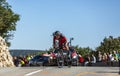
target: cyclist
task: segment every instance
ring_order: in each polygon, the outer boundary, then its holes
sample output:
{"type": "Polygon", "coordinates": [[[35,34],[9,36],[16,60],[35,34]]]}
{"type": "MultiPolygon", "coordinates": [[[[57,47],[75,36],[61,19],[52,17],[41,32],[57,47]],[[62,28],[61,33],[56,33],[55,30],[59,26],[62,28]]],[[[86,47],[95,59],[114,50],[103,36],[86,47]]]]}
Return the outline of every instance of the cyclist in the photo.
{"type": "Polygon", "coordinates": [[[53,46],[55,49],[58,48],[65,50],[67,50],[68,52],[69,49],[67,40],[65,36],[64,37],[60,31],[55,31],[53,34],[54,38],[53,36],[53,46]]]}
{"type": "Polygon", "coordinates": [[[67,62],[69,67],[71,63],[71,51],[70,53],[69,48],[67,40],[65,36],[64,37],[60,31],[55,31],[53,34],[54,38],[53,36],[53,47],[56,49],[61,49],[67,52],[67,54],[65,58],[65,61],[67,61],[69,60],[69,63],[67,62]],[[67,60],[66,59],[67,57],[67,60]]]}

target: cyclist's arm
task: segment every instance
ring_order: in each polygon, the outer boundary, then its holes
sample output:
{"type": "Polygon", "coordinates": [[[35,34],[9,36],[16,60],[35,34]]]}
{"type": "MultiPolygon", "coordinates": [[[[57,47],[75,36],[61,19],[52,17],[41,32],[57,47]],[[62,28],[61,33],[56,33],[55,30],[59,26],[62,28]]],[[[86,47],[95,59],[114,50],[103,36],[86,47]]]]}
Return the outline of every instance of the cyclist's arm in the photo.
{"type": "Polygon", "coordinates": [[[68,43],[67,41],[65,44],[66,50],[69,50],[68,43]]]}
{"type": "Polygon", "coordinates": [[[55,43],[56,37],[54,37],[53,40],[53,48],[56,48],[56,44],[55,43]]]}

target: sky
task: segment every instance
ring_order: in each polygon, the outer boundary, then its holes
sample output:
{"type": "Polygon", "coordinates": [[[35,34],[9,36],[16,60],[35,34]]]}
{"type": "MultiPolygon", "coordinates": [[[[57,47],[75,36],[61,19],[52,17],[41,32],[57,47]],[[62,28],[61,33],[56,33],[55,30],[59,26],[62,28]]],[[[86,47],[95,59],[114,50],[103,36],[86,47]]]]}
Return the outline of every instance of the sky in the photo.
{"type": "Polygon", "coordinates": [[[12,45],[11,45],[10,49],[28,49],[45,50],[50,48],[51,46],[52,48],[52,43],[53,37],[51,36],[54,31],[58,30],[64,34],[67,37],[68,41],[69,41],[72,36],[75,39],[72,41],[72,45],[79,45],[79,47],[88,47],[88,46],[93,49],[94,49],[101,44],[99,43],[102,42],[105,37],[107,37],[111,36],[116,37],[120,36],[120,0],[7,0],[8,3],[12,6],[12,10],[16,13],[20,15],[20,21],[17,22],[17,26],[16,27],[17,29],[14,34],[14,38],[11,40],[10,40],[12,45]]]}

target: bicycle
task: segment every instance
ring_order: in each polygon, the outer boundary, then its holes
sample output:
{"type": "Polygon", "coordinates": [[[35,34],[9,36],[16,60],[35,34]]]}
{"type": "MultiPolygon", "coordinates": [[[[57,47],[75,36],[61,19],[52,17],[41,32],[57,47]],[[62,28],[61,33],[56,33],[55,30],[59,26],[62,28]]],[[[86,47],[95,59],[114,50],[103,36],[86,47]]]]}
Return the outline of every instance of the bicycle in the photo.
{"type": "Polygon", "coordinates": [[[57,64],[59,68],[62,68],[64,65],[64,59],[63,50],[61,49],[56,49],[58,50],[56,58],[57,60],[57,64]]]}

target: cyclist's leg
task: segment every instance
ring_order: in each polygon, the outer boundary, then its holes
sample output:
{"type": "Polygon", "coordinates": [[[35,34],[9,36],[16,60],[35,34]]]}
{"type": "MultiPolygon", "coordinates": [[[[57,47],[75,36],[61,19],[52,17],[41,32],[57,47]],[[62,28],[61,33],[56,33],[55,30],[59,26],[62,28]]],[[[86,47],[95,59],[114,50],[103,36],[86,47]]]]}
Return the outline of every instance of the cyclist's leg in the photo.
{"type": "Polygon", "coordinates": [[[62,63],[61,61],[61,67],[65,66],[64,65],[64,59],[63,50],[61,48],[61,59],[62,63]]]}
{"type": "Polygon", "coordinates": [[[70,60],[72,59],[71,52],[72,51],[67,51],[67,57],[71,59],[70,60]]]}
{"type": "Polygon", "coordinates": [[[60,66],[60,53],[58,51],[57,56],[57,64],[59,68],[60,66]]]}
{"type": "Polygon", "coordinates": [[[64,63],[63,55],[63,51],[61,50],[58,51],[57,63],[59,68],[63,67],[64,63]]]}
{"type": "Polygon", "coordinates": [[[72,63],[71,52],[72,51],[67,51],[67,63],[68,67],[71,67],[72,63]]]}

